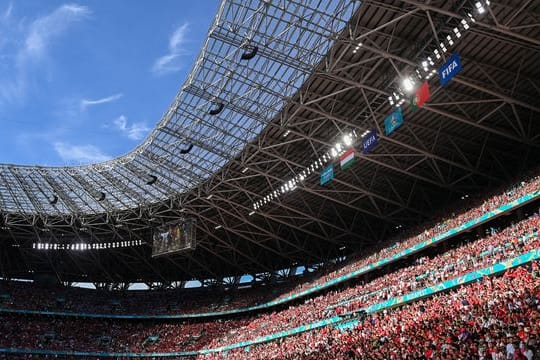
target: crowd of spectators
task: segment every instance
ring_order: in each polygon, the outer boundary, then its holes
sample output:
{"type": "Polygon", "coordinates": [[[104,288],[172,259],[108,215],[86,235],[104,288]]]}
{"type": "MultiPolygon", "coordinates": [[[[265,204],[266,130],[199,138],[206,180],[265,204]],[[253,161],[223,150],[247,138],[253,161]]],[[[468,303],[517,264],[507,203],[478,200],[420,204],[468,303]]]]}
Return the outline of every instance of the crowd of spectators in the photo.
{"type": "Polygon", "coordinates": [[[69,318],[31,317],[24,317],[8,314],[0,315],[0,348],[18,348],[54,350],[58,351],[123,352],[165,352],[197,350],[207,346],[211,340],[225,333],[233,331],[247,323],[247,319],[236,319],[232,320],[220,319],[206,322],[194,323],[185,322],[181,323],[169,323],[129,322],[114,320],[69,318]]]}
{"type": "Polygon", "coordinates": [[[200,313],[230,310],[255,305],[282,298],[324,283],[332,279],[398,253],[405,249],[464,223],[517,198],[540,188],[540,177],[535,174],[528,179],[517,182],[509,188],[501,190],[484,200],[468,197],[462,205],[461,211],[456,214],[456,210],[446,212],[446,216],[440,218],[427,227],[411,229],[379,246],[378,250],[365,257],[354,257],[345,265],[338,265],[336,270],[320,274],[311,274],[312,279],[295,279],[298,285],[293,282],[276,286],[270,285],[241,290],[203,289],[196,291],[188,289],[157,292],[153,291],[109,292],[59,287],[41,289],[33,284],[0,283],[0,294],[9,294],[9,299],[0,305],[12,308],[46,310],[56,310],[91,313],[136,314],[156,315],[165,314],[200,313]]]}
{"type": "Polygon", "coordinates": [[[482,239],[465,243],[458,247],[432,257],[419,258],[409,266],[379,277],[367,283],[359,283],[354,286],[329,292],[285,309],[243,319],[210,321],[201,323],[152,324],[116,321],[90,320],[67,318],[24,318],[13,315],[0,316],[0,347],[15,347],[44,348],[52,350],[64,350],[132,352],[151,351],[165,352],[172,351],[186,351],[226,345],[241,341],[248,340],[351,311],[463,274],[524,253],[540,247],[538,232],[540,217],[536,215],[482,239]]]}
{"type": "Polygon", "coordinates": [[[151,315],[180,314],[204,312],[216,312],[245,307],[268,301],[283,292],[289,290],[294,284],[266,284],[244,289],[201,288],[166,290],[139,290],[119,291],[99,290],[60,286],[40,285],[32,283],[12,281],[13,282],[0,282],[0,296],[5,295],[4,301],[0,300],[0,307],[15,309],[42,310],[104,314],[136,314],[151,315]]]}
{"type": "Polygon", "coordinates": [[[356,270],[385,258],[391,257],[410,247],[434,237],[465,223],[516,199],[540,189],[540,178],[538,169],[532,171],[527,179],[521,179],[508,186],[494,190],[491,194],[468,195],[463,197],[459,204],[453,204],[451,208],[442,210],[430,223],[424,223],[418,226],[401,232],[396,236],[378,245],[376,250],[364,252],[370,255],[358,255],[350,259],[346,265],[319,277],[314,282],[303,282],[289,292],[284,294],[280,297],[286,297],[291,293],[298,292],[323,283],[342,275],[356,270]]]}
{"type": "Polygon", "coordinates": [[[507,271],[502,277],[486,278],[453,291],[391,310],[373,314],[349,330],[340,330],[328,327],[256,346],[231,350],[227,354],[219,353],[199,357],[206,360],[229,359],[302,359],[315,360],[338,359],[432,359],[531,360],[539,358],[540,333],[540,277],[538,261],[526,266],[507,271]]]}
{"type": "Polygon", "coordinates": [[[369,282],[330,292],[307,300],[302,304],[282,310],[264,314],[255,318],[234,334],[228,334],[221,338],[217,338],[211,343],[211,347],[215,347],[252,339],[337,315],[342,315],[394,297],[403,295],[412,291],[444,281],[472,271],[477,270],[514,257],[540,247],[540,241],[537,230],[540,226],[540,217],[536,215],[500,232],[474,242],[467,243],[457,248],[430,258],[426,257],[421,258],[414,264],[374,279],[369,282]]]}
{"type": "MultiPolygon", "coordinates": [[[[239,318],[175,323],[48,317],[27,317],[11,314],[0,315],[0,347],[64,350],[121,352],[158,352],[187,351],[221,346],[252,339],[337,315],[344,316],[373,304],[423,288],[519,255],[540,247],[539,235],[540,216],[535,215],[501,229],[492,228],[487,236],[477,240],[474,236],[462,238],[463,243],[439,248],[439,253],[429,252],[369,281],[358,280],[338,287],[286,308],[239,318]]],[[[503,278],[489,278],[444,295],[440,295],[393,310],[374,314],[352,330],[343,332],[330,327],[258,346],[229,352],[229,358],[282,359],[305,358],[310,359],[353,358],[406,359],[416,358],[439,359],[471,358],[492,359],[531,359],[530,354],[535,352],[536,342],[528,340],[539,331],[538,310],[539,286],[538,261],[527,266],[507,272],[503,278]]],[[[230,291],[216,290],[216,295],[208,297],[209,289],[156,292],[126,292],[111,296],[111,292],[99,292],[84,289],[48,288],[40,289],[33,284],[0,283],[0,294],[10,294],[0,306],[24,309],[42,309],[80,312],[161,314],[218,311],[248,306],[286,296],[312,287],[390,256],[492,210],[501,205],[540,188],[540,179],[537,175],[481,202],[469,202],[469,207],[459,214],[454,213],[423,231],[409,232],[417,235],[392,239],[374,254],[353,259],[338,269],[324,274],[313,274],[314,280],[300,283],[230,291]]],[[[220,358],[226,354],[222,353],[209,358],[220,358]]]]}

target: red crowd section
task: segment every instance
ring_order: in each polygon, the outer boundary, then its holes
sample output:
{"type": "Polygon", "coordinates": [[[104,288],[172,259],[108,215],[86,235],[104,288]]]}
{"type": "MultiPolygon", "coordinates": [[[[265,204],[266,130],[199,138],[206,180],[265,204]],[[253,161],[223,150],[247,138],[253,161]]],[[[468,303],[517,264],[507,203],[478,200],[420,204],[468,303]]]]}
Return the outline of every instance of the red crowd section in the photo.
{"type": "MultiPolygon", "coordinates": [[[[374,314],[348,332],[329,327],[257,346],[247,349],[236,349],[227,353],[227,359],[295,359],[316,360],[351,359],[437,359],[450,360],[461,359],[506,360],[511,359],[532,360],[538,358],[540,322],[540,280],[539,265],[537,261],[527,267],[521,267],[506,272],[502,277],[485,279],[451,292],[413,303],[397,309],[374,314]]],[[[203,359],[222,359],[221,353],[199,357],[203,359]]]]}

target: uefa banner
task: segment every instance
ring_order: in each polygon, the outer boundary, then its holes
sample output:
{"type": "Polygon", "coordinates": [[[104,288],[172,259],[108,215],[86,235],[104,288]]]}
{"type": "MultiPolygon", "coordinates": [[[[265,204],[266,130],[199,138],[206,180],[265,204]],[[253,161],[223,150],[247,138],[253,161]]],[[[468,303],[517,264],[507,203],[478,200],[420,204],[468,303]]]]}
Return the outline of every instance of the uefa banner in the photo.
{"type": "Polygon", "coordinates": [[[362,153],[366,154],[370,152],[374,149],[378,142],[378,138],[377,133],[375,129],[373,129],[362,138],[362,153]]]}
{"type": "Polygon", "coordinates": [[[403,124],[403,116],[401,108],[399,108],[393,112],[388,116],[386,117],[384,121],[385,126],[385,130],[386,136],[390,134],[399,127],[403,124]]]}

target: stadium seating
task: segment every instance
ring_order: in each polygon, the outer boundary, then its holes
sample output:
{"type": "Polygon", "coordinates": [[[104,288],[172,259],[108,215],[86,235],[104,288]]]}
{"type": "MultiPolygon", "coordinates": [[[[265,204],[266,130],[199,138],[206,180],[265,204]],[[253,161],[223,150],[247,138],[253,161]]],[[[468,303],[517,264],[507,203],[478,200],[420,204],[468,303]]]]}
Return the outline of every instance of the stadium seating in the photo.
{"type": "MultiPolygon", "coordinates": [[[[251,348],[228,351],[227,359],[416,359],[536,359],[538,352],[540,325],[540,276],[538,263],[534,263],[529,269],[519,268],[507,272],[503,277],[489,278],[442,295],[371,316],[350,331],[342,331],[328,327],[298,336],[286,338],[279,342],[271,342],[251,348]]],[[[221,354],[200,356],[207,359],[221,359],[221,354]]]]}
{"type": "MultiPolygon", "coordinates": [[[[455,248],[435,255],[419,257],[409,265],[379,276],[368,282],[358,282],[308,299],[304,302],[284,309],[249,317],[225,320],[213,320],[193,323],[129,322],[116,320],[32,317],[9,314],[2,315],[0,329],[0,347],[64,350],[123,352],[150,352],[192,351],[204,348],[212,348],[252,339],[334,316],[356,311],[367,306],[482,268],[540,247],[538,232],[540,216],[534,215],[501,230],[492,229],[492,233],[481,239],[468,241],[455,248]]],[[[293,358],[297,356],[318,358],[316,353],[309,354],[301,353],[322,347],[336,356],[352,356],[360,351],[358,345],[365,351],[373,339],[351,345],[353,341],[364,340],[355,332],[367,325],[363,324],[351,331],[343,333],[328,328],[285,339],[284,344],[293,343],[297,345],[284,346],[284,353],[275,351],[275,343],[257,346],[249,351],[249,357],[266,358],[269,352],[282,358],[293,358]],[[309,342],[318,336],[324,337],[324,341],[309,342]],[[335,348],[330,345],[335,343],[344,342],[335,348]]],[[[538,263],[534,262],[528,272],[522,268],[510,271],[503,279],[529,279],[526,289],[537,291],[540,284],[538,277],[538,263]]],[[[375,328],[382,321],[380,317],[403,312],[423,306],[424,311],[434,304],[433,300],[412,303],[397,311],[371,315],[369,325],[375,328]]],[[[376,255],[345,266],[348,271],[360,267],[363,262],[382,258],[376,255]]],[[[233,350],[228,356],[246,357],[246,349],[239,351],[233,350]]],[[[17,303],[17,307],[32,306],[36,300],[31,297],[29,302],[17,303]]],[[[323,282],[344,272],[339,271],[323,276],[323,282]]],[[[477,289],[478,284],[473,284],[455,292],[460,295],[466,289],[477,289]]],[[[17,289],[23,294],[33,288],[27,285],[17,289]]],[[[499,284],[500,280],[485,280],[482,284],[499,284]]],[[[378,339],[385,338],[391,335],[388,331],[382,331],[378,339]]],[[[445,299],[450,295],[441,295],[434,299],[445,299]]],[[[440,350],[441,344],[437,342],[433,347],[440,350]]],[[[451,357],[456,354],[448,350],[451,357]]],[[[389,355],[385,351],[380,357],[389,355]]],[[[386,257],[390,252],[383,250],[386,257]]],[[[22,296],[14,296],[11,301],[22,296]]],[[[488,291],[480,287],[479,291],[488,291]]],[[[482,301],[489,299],[482,297],[482,301]]]]}

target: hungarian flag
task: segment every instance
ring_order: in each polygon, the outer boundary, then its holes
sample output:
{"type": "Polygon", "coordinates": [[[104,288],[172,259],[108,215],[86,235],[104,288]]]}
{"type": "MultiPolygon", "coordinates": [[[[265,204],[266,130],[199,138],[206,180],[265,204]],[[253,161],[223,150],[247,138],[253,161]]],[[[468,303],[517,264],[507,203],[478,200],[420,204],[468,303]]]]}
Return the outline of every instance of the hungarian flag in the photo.
{"type": "Polygon", "coordinates": [[[355,161],[355,151],[354,147],[345,152],[340,158],[340,165],[342,170],[344,170],[350,167],[355,161]]]}
{"type": "Polygon", "coordinates": [[[430,95],[430,91],[429,86],[427,82],[424,82],[413,97],[411,101],[411,102],[413,109],[417,108],[418,107],[422,107],[427,100],[429,99],[430,95]]]}

